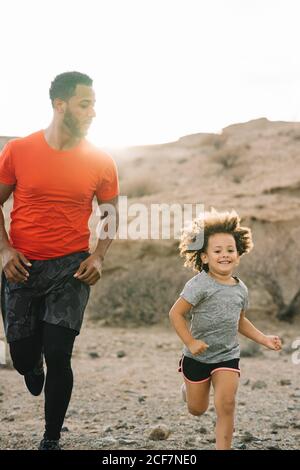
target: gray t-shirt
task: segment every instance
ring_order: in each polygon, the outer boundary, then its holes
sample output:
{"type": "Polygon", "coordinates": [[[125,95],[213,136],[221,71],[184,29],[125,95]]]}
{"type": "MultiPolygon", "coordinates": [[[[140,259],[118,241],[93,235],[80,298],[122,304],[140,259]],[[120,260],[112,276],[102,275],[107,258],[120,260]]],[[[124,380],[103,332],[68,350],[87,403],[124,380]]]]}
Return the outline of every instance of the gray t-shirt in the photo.
{"type": "Polygon", "coordinates": [[[193,355],[185,345],[183,350],[183,354],[200,362],[209,363],[215,363],[229,360],[240,357],[240,350],[238,340],[238,327],[241,310],[246,310],[248,307],[248,290],[246,286],[239,278],[235,277],[236,285],[227,285],[219,283],[203,270],[187,282],[180,296],[194,306],[191,308],[192,317],[190,329],[193,337],[206,342],[209,346],[205,352],[199,355],[193,355]]]}

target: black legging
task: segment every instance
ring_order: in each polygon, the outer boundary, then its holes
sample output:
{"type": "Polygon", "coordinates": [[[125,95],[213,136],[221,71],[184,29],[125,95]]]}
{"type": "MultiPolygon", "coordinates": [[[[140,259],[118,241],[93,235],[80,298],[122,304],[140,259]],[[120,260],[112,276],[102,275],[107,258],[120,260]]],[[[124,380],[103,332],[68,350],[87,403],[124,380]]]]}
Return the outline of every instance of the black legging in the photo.
{"type": "Polygon", "coordinates": [[[71,359],[73,346],[76,334],[74,330],[42,322],[40,331],[36,335],[16,341],[10,343],[10,352],[15,369],[22,375],[32,370],[37,365],[42,349],[44,354],[47,367],[47,371],[45,387],[45,434],[48,439],[55,440],[60,438],[60,433],[71,396],[73,385],[73,375],[71,367],[71,359]]]}

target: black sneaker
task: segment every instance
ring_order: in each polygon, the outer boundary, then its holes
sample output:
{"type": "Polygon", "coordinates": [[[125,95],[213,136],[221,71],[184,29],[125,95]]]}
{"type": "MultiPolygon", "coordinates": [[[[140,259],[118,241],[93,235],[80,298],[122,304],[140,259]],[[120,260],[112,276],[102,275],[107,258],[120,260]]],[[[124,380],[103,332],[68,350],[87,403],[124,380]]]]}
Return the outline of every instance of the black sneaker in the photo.
{"type": "Polygon", "coordinates": [[[44,438],[40,443],[38,450],[62,450],[59,444],[59,440],[49,440],[44,438]]]}
{"type": "Polygon", "coordinates": [[[25,383],[27,388],[30,392],[32,395],[37,396],[41,394],[43,387],[45,379],[45,376],[43,366],[43,357],[41,354],[41,358],[38,365],[31,371],[25,374],[24,377],[25,383]]]}

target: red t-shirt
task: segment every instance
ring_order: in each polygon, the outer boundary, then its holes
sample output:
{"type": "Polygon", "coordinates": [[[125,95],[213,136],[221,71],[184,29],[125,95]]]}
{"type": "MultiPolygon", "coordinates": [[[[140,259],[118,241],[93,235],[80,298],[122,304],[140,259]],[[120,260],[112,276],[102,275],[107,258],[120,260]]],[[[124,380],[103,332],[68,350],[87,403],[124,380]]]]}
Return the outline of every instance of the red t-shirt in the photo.
{"type": "Polygon", "coordinates": [[[50,147],[45,139],[43,131],[39,131],[24,138],[14,140],[7,143],[0,155],[0,182],[9,185],[15,185],[13,209],[11,213],[10,240],[13,247],[24,254],[27,258],[43,260],[63,256],[71,253],[89,250],[89,233],[88,222],[92,209],[92,201],[95,194],[99,201],[107,201],[117,196],[119,191],[116,165],[111,157],[95,147],[86,140],[82,140],[78,146],[70,150],[59,151],[50,147]]]}

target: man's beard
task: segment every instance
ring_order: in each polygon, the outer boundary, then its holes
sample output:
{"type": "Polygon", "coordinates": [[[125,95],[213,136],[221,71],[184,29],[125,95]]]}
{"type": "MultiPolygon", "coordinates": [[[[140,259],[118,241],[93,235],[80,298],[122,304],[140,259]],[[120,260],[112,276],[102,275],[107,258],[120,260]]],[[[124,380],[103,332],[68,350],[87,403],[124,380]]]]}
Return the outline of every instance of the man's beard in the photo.
{"type": "Polygon", "coordinates": [[[64,116],[63,123],[67,128],[70,132],[72,136],[81,138],[85,136],[87,132],[82,131],[78,125],[78,121],[69,110],[68,108],[65,112],[64,116]]]}

